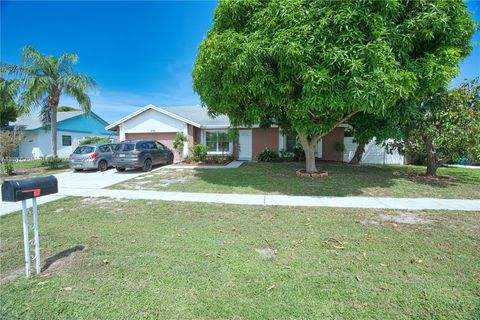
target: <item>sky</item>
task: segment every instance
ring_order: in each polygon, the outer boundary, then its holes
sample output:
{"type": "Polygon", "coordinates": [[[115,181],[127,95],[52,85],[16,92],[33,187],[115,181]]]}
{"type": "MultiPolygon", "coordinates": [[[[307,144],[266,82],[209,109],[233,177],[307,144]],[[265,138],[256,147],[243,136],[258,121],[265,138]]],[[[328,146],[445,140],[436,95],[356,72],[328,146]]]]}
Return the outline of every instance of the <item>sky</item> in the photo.
{"type": "MultiPolygon", "coordinates": [[[[97,81],[98,85],[95,91],[90,94],[92,102],[92,110],[108,122],[113,122],[150,103],[159,106],[200,105],[200,98],[193,92],[191,74],[199,45],[212,25],[213,14],[217,1],[137,1],[133,2],[121,1],[32,1],[10,1],[0,0],[0,37],[0,57],[2,62],[20,64],[21,49],[26,45],[31,45],[44,54],[59,55],[64,52],[75,52],[81,57],[75,70],[88,74],[97,81]]],[[[459,83],[462,79],[480,76],[480,31],[474,35],[475,46],[473,52],[461,65],[462,71],[453,83],[459,83]]],[[[468,5],[470,10],[475,13],[474,19],[480,22],[480,1],[470,1],[468,5]]],[[[61,105],[78,106],[73,100],[64,96],[61,101],[61,105]]]]}

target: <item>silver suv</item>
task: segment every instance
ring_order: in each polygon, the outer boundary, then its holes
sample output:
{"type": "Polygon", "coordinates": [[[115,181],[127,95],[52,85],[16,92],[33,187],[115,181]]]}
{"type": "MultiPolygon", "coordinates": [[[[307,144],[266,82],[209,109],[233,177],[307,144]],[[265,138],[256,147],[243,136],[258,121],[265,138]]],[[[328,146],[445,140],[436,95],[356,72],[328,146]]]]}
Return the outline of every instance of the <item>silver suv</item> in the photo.
{"type": "Polygon", "coordinates": [[[85,145],[81,145],[76,148],[74,152],[70,155],[69,160],[70,167],[77,171],[92,169],[97,169],[100,171],[104,171],[112,166],[112,159],[114,144],[87,144],[85,145]]]}

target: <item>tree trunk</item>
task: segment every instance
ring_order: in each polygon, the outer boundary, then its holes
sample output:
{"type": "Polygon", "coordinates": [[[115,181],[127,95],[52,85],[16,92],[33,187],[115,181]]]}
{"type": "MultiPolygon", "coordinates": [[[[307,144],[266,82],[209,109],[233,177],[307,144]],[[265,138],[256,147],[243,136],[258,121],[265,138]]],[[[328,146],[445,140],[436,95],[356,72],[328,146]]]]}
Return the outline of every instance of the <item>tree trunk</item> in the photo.
{"type": "Polygon", "coordinates": [[[58,105],[51,105],[50,107],[51,111],[50,109],[51,115],[50,113],[51,121],[51,149],[52,155],[53,157],[57,157],[57,109],[58,105]]]}
{"type": "Polygon", "coordinates": [[[306,168],[306,172],[310,173],[314,173],[318,171],[317,170],[315,160],[315,151],[316,145],[320,139],[322,137],[320,136],[316,136],[312,138],[309,138],[303,135],[299,134],[298,136],[301,144],[303,148],[305,155],[306,168]]]}
{"type": "Polygon", "coordinates": [[[350,160],[349,164],[356,165],[358,165],[362,158],[363,154],[365,150],[365,143],[360,143],[357,147],[354,155],[352,159],[350,160]]]}
{"type": "Polygon", "coordinates": [[[425,142],[427,154],[426,164],[427,166],[426,176],[436,177],[437,175],[437,167],[438,169],[437,161],[437,157],[435,149],[433,145],[432,141],[426,139],[424,142],[425,142]]]}

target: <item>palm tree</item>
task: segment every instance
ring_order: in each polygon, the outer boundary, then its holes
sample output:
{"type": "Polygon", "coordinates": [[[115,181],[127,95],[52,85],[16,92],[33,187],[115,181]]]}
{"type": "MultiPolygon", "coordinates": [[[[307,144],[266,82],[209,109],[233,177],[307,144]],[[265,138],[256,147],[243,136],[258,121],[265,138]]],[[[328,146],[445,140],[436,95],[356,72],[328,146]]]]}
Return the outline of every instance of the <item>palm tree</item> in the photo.
{"type": "Polygon", "coordinates": [[[21,83],[21,92],[19,102],[21,110],[28,112],[34,109],[48,107],[50,111],[51,142],[52,156],[57,157],[57,109],[60,102],[60,98],[63,93],[70,96],[76,100],[83,112],[89,113],[91,108],[91,102],[89,97],[87,91],[94,88],[96,84],[94,80],[85,74],[78,73],[73,70],[73,66],[78,62],[78,56],[73,53],[64,53],[60,57],[50,56],[45,56],[32,47],[26,45],[22,52],[22,65],[0,64],[0,72],[18,78],[21,83]]]}

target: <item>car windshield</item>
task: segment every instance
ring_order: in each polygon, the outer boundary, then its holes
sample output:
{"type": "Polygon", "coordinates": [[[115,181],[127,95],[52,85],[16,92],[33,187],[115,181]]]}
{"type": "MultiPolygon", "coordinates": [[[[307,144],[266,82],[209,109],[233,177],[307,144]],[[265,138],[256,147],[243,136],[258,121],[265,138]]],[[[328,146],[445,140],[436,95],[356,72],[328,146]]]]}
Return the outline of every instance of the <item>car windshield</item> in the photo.
{"type": "Polygon", "coordinates": [[[74,154],[88,154],[93,152],[95,148],[91,146],[80,146],[75,149],[74,154]]]}
{"type": "Polygon", "coordinates": [[[122,143],[115,146],[115,151],[132,151],[134,148],[134,144],[128,143],[122,143]]]}

